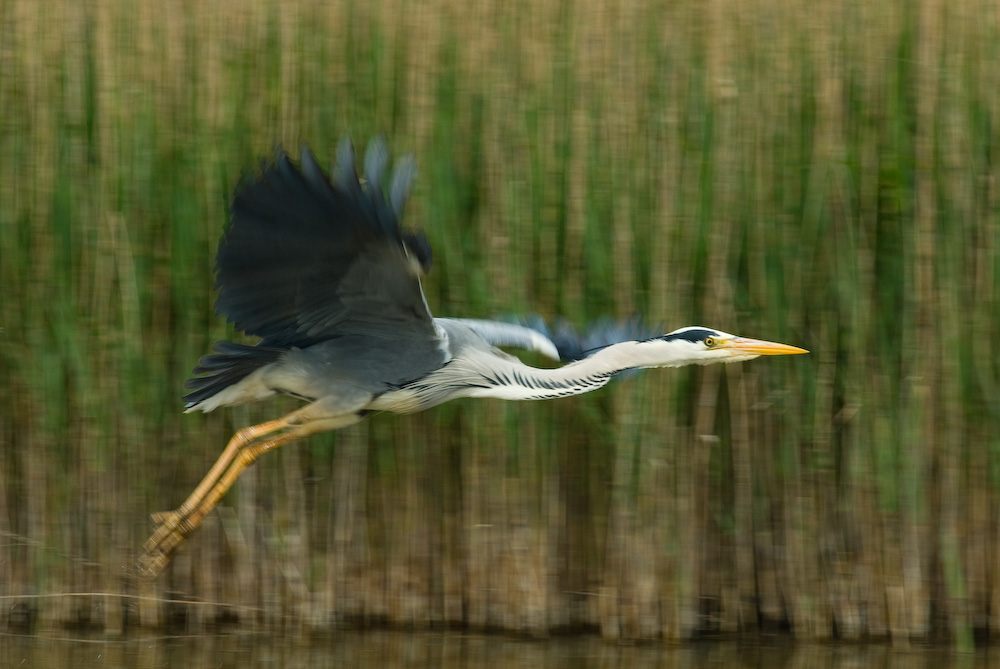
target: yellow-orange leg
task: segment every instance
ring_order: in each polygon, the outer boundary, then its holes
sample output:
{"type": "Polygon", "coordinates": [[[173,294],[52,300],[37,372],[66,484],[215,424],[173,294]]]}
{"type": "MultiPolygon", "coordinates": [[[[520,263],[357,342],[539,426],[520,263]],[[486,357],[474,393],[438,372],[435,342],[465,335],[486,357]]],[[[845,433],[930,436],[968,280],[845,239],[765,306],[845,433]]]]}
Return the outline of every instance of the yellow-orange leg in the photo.
{"type": "Polygon", "coordinates": [[[212,468],[186,500],[174,511],[153,513],[150,517],[158,526],[143,545],[143,554],[140,559],[140,568],[148,577],[156,576],[168,562],[172,553],[188,535],[199,526],[204,515],[196,516],[194,512],[202,506],[206,497],[216,486],[219,480],[226,472],[240,453],[256,440],[283,428],[286,424],[285,419],[280,419],[241,429],[233,436],[212,468]]]}
{"type": "MultiPolygon", "coordinates": [[[[240,429],[235,433],[216,462],[198,486],[176,510],[169,512],[157,512],[150,515],[153,522],[163,525],[169,525],[173,517],[184,517],[192,512],[227,469],[240,450],[255,440],[261,437],[281,429],[286,426],[285,418],[240,429]]],[[[146,544],[155,539],[155,533],[146,544]]]]}
{"type": "Polygon", "coordinates": [[[323,430],[336,429],[356,422],[360,419],[356,414],[312,421],[296,425],[301,418],[300,412],[294,412],[283,418],[242,429],[236,433],[210,471],[184,503],[174,511],[155,513],[150,517],[159,525],[143,546],[143,553],[139,560],[139,568],[146,577],[155,577],[168,563],[172,554],[185,538],[197,529],[206,515],[212,510],[244,470],[256,461],[259,456],[292,440],[323,430]]]}

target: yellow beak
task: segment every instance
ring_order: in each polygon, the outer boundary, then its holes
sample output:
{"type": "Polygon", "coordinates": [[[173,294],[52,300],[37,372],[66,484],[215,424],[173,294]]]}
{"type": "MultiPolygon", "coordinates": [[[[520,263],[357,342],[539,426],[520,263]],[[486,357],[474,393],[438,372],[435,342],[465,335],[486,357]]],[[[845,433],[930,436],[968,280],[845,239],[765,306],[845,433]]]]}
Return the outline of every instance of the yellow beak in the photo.
{"type": "Polygon", "coordinates": [[[719,343],[717,348],[732,350],[734,354],[766,355],[779,355],[802,354],[809,353],[808,350],[789,345],[778,343],[741,337],[734,337],[730,339],[719,343]]]}

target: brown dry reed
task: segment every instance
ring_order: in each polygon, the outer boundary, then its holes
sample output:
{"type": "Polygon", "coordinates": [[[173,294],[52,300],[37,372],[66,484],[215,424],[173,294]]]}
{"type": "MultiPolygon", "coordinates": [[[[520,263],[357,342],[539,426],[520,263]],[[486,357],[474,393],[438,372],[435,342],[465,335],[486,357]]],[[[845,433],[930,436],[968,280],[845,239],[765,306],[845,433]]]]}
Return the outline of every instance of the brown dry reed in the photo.
{"type": "Polygon", "coordinates": [[[0,2],[0,619],[9,627],[183,625],[195,631],[226,622],[254,629],[387,625],[489,629],[540,635],[586,629],[612,639],[667,639],[781,629],[799,639],[948,639],[962,648],[1000,631],[1000,355],[1000,176],[1000,9],[985,0],[601,2],[279,2],[0,2]],[[424,286],[435,314],[478,317],[529,312],[586,322],[640,312],[666,328],[701,324],[808,347],[811,356],[642,374],[592,395],[542,404],[460,401],[414,417],[377,416],[357,427],[286,447],[252,468],[160,579],[146,584],[129,578],[135,554],[150,528],[145,514],[178,505],[236,428],[289,411],[291,401],[190,416],[181,414],[182,381],[214,339],[234,336],[212,310],[212,263],[232,187],[279,143],[294,151],[302,141],[329,157],[342,133],[363,142],[380,131],[421,166],[407,221],[426,230],[436,251],[435,271],[424,286]]]}

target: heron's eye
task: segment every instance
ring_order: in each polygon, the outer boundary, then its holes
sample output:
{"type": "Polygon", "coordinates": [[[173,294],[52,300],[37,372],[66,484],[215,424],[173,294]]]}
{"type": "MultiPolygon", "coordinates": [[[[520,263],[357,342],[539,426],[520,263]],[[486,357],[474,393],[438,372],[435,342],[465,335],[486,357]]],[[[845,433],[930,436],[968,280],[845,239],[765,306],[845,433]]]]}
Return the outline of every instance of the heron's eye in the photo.
{"type": "Polygon", "coordinates": [[[708,348],[712,348],[717,345],[717,341],[715,338],[711,337],[707,337],[704,341],[705,346],[708,348]]]}

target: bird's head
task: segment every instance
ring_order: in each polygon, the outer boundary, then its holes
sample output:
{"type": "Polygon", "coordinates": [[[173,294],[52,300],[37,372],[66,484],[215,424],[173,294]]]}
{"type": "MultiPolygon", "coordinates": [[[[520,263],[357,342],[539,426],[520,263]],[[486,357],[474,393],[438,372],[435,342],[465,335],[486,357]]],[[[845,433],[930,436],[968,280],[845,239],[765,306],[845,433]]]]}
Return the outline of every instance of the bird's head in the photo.
{"type": "Polygon", "coordinates": [[[650,366],[667,367],[676,367],[693,364],[705,365],[715,363],[747,361],[762,355],[784,355],[809,353],[805,349],[778,343],[741,337],[710,328],[698,326],[690,326],[641,342],[647,346],[647,355],[655,358],[657,362],[650,366]]]}

